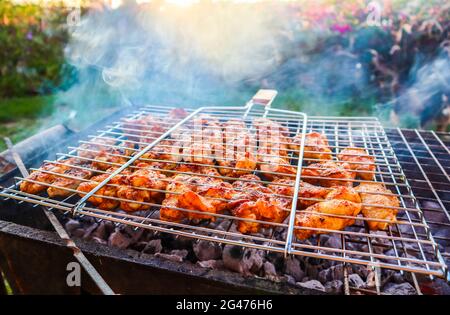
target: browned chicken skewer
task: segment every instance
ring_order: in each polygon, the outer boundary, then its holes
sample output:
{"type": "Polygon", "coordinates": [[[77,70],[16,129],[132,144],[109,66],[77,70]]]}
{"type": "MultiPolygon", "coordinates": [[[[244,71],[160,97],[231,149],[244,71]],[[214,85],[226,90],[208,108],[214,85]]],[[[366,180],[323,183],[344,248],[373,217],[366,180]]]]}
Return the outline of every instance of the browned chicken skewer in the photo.
{"type": "MultiPolygon", "coordinates": [[[[313,228],[333,230],[342,230],[348,226],[353,225],[355,221],[354,217],[355,217],[361,212],[361,200],[357,192],[352,188],[340,186],[341,187],[335,187],[326,197],[325,201],[316,203],[305,210],[296,215],[295,225],[299,227],[313,228]],[[354,218],[340,218],[335,216],[350,216],[354,218]]],[[[296,237],[300,240],[304,240],[316,234],[319,234],[330,233],[326,231],[304,229],[295,229],[296,237]]]]}
{"type": "Polygon", "coordinates": [[[217,119],[207,115],[202,115],[195,119],[194,118],[192,129],[185,130],[175,135],[174,136],[182,146],[181,150],[182,158],[185,162],[203,164],[214,165],[215,157],[218,156],[222,156],[223,148],[223,136],[220,123],[217,119]]]}
{"type": "Polygon", "coordinates": [[[306,182],[310,183],[314,185],[320,185],[325,187],[342,186],[352,187],[355,174],[348,169],[349,167],[347,163],[336,163],[332,161],[325,161],[327,162],[315,163],[310,165],[302,169],[302,179],[306,182]]]}
{"type": "MultiPolygon", "coordinates": [[[[232,214],[237,217],[249,220],[254,220],[281,223],[288,216],[290,208],[292,204],[292,197],[273,196],[274,192],[270,189],[264,186],[260,181],[259,177],[252,175],[244,175],[237,181],[233,183],[233,187],[236,191],[230,203],[232,214]]],[[[267,226],[258,222],[239,220],[237,226],[238,231],[245,234],[258,232],[261,226],[267,226]]]]}
{"type": "Polygon", "coordinates": [[[288,155],[289,151],[289,146],[288,129],[278,123],[266,118],[259,118],[254,120],[253,125],[255,126],[258,143],[259,148],[257,152],[258,165],[261,172],[267,179],[272,180],[283,178],[295,178],[296,168],[290,164],[290,160],[288,155]]]}
{"type": "Polygon", "coordinates": [[[163,170],[170,170],[176,167],[178,162],[182,161],[182,157],[180,153],[180,144],[173,140],[163,140],[154,147],[148,152],[143,154],[134,164],[138,164],[143,162],[148,164],[156,168],[163,170]],[[156,161],[150,161],[154,159],[156,161]]]}
{"type": "MultiPolygon", "coordinates": [[[[179,174],[172,178],[172,182],[168,183],[166,197],[162,203],[160,211],[160,216],[162,220],[178,222],[185,218],[192,219],[204,219],[215,220],[214,216],[208,215],[208,213],[219,213],[223,211],[227,204],[226,198],[231,198],[232,188],[231,184],[224,182],[218,178],[208,176],[179,174]],[[183,209],[203,212],[206,214],[201,214],[187,211],[183,211],[183,209]],[[181,208],[179,209],[171,209],[173,208],[181,208]]],[[[212,175],[217,176],[220,174],[213,168],[198,168],[202,175],[212,175]]],[[[191,171],[196,169],[190,169],[185,166],[185,171],[191,171]]]]}
{"type": "Polygon", "coordinates": [[[244,121],[236,119],[232,119],[223,124],[223,133],[224,143],[222,156],[216,155],[217,161],[220,167],[219,171],[222,175],[230,177],[238,177],[249,173],[255,169],[257,164],[254,149],[256,145],[256,141],[253,135],[249,131],[244,121]]]}
{"type": "Polygon", "coordinates": [[[355,188],[360,194],[363,204],[369,204],[367,205],[363,205],[362,210],[363,216],[367,218],[389,220],[389,222],[384,222],[368,220],[368,225],[371,230],[383,230],[387,229],[389,225],[396,222],[397,209],[382,207],[384,206],[399,207],[400,205],[399,199],[388,189],[382,183],[362,183],[355,188]]]}
{"type": "MultiPolygon", "coordinates": [[[[300,182],[298,198],[297,207],[299,209],[304,209],[324,199],[326,195],[331,191],[325,187],[315,186],[306,182],[300,182]],[[317,199],[315,200],[309,200],[311,199],[317,199]]],[[[278,179],[269,184],[268,188],[278,194],[292,197],[294,194],[294,190],[295,180],[287,179],[278,179]],[[279,185],[283,183],[285,185],[279,185]]]]}
{"type": "Polygon", "coordinates": [[[355,172],[358,177],[364,180],[374,180],[374,173],[376,168],[375,163],[375,158],[369,155],[365,149],[361,148],[355,148],[349,147],[341,151],[338,155],[338,159],[343,162],[347,162],[351,170],[355,172]]]}
{"type": "Polygon", "coordinates": [[[149,165],[145,163],[141,163],[136,166],[140,168],[126,177],[126,185],[120,186],[117,190],[117,197],[128,200],[120,202],[120,208],[125,211],[129,212],[146,210],[150,208],[150,204],[142,204],[145,203],[160,203],[164,195],[163,191],[165,190],[167,185],[166,176],[156,171],[149,165]]]}
{"type": "Polygon", "coordinates": [[[118,150],[103,150],[96,154],[92,163],[92,167],[96,169],[105,171],[106,170],[112,167],[118,167],[123,164],[127,162],[127,158],[121,156],[121,152],[118,150]]]}
{"type": "MultiPolygon", "coordinates": [[[[105,210],[113,210],[119,205],[119,201],[113,198],[117,197],[118,185],[126,184],[126,176],[130,172],[127,170],[123,170],[121,174],[114,176],[107,185],[99,189],[95,194],[95,195],[89,198],[88,201],[98,208],[105,210]]],[[[103,174],[94,176],[88,181],[82,183],[78,186],[79,196],[82,197],[96,187],[104,180],[109,177],[110,174],[116,170],[116,168],[110,168],[103,174]]]]}
{"type": "Polygon", "coordinates": [[[68,169],[60,176],[56,178],[51,187],[47,187],[47,193],[51,198],[56,197],[66,197],[74,193],[72,190],[76,190],[79,185],[83,182],[83,179],[89,179],[93,175],[93,171],[91,169],[91,165],[85,161],[78,161],[70,164],[68,169]]]}
{"type": "Polygon", "coordinates": [[[37,182],[52,184],[58,176],[50,173],[53,173],[61,174],[70,168],[69,166],[63,164],[72,164],[75,159],[73,158],[67,160],[58,162],[62,164],[46,163],[37,170],[32,172],[26,179],[21,182],[20,186],[20,190],[27,193],[32,194],[37,194],[45,190],[48,186],[48,185],[36,183],[26,180],[31,180],[37,182]],[[52,172],[48,173],[47,172],[52,172]]]}
{"type": "MultiPolygon", "coordinates": [[[[304,155],[303,156],[304,158],[326,160],[332,160],[332,152],[329,146],[327,137],[323,134],[316,132],[312,132],[305,135],[304,155]]],[[[290,147],[297,154],[299,153],[302,138],[302,134],[297,134],[292,140],[290,147]]]]}
{"type": "Polygon", "coordinates": [[[108,138],[104,137],[106,138],[94,138],[89,142],[91,143],[84,143],[78,148],[77,153],[79,157],[92,159],[100,153],[98,152],[112,150],[112,146],[116,145],[117,139],[113,138],[108,138]]]}

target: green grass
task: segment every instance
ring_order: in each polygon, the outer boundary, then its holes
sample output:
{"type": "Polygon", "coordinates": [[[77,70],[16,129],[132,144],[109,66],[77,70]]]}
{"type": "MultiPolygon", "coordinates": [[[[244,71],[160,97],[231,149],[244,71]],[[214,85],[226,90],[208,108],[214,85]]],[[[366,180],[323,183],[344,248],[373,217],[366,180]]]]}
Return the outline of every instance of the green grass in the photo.
{"type": "Polygon", "coordinates": [[[3,140],[3,137],[10,137],[13,143],[16,143],[34,134],[41,124],[52,112],[54,108],[53,101],[53,97],[49,96],[31,96],[31,97],[0,99],[0,151],[5,150],[6,146],[3,140]]]}

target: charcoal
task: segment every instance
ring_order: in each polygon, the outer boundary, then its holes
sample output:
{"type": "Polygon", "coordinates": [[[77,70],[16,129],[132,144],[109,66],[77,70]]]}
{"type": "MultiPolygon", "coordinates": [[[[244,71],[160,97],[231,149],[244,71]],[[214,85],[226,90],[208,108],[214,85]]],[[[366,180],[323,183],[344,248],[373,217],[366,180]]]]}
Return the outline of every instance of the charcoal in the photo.
{"type": "Polygon", "coordinates": [[[353,265],[353,269],[352,267],[353,272],[359,275],[362,279],[366,279],[370,272],[370,267],[359,265],[353,265]]]}
{"type": "Polygon", "coordinates": [[[143,251],[144,253],[149,254],[154,254],[159,253],[161,252],[163,247],[162,246],[161,241],[160,239],[156,239],[148,242],[143,251]]]}
{"type": "Polygon", "coordinates": [[[395,283],[399,284],[405,282],[405,280],[403,276],[401,274],[397,272],[392,275],[392,281],[395,283]]]}
{"type": "Polygon", "coordinates": [[[284,272],[287,274],[292,276],[297,282],[301,281],[304,277],[305,276],[305,272],[301,269],[300,264],[300,263],[295,257],[291,256],[286,258],[284,272]]]}
{"type": "Polygon", "coordinates": [[[160,257],[171,261],[178,262],[182,262],[183,260],[183,258],[181,256],[173,254],[157,253],[155,255],[156,257],[160,257]]]}
{"type": "Polygon", "coordinates": [[[325,286],[325,291],[330,294],[342,294],[343,290],[343,282],[340,280],[334,280],[326,283],[325,282],[324,288],[325,286]]]}
{"type": "Polygon", "coordinates": [[[211,260],[215,260],[221,258],[222,256],[222,248],[220,244],[213,242],[203,240],[199,240],[201,241],[194,243],[193,248],[193,250],[198,260],[203,261],[211,260]]]}
{"type": "Polygon", "coordinates": [[[444,280],[439,278],[437,278],[432,281],[428,281],[421,284],[421,288],[423,292],[424,293],[428,294],[441,295],[450,295],[450,284],[444,280]]]}
{"type": "Polygon", "coordinates": [[[144,230],[140,228],[139,229],[135,229],[135,227],[131,226],[127,226],[122,230],[122,234],[123,233],[130,237],[132,242],[136,242],[142,235],[144,230]]]}
{"type": "Polygon", "coordinates": [[[286,282],[290,284],[295,285],[296,283],[295,278],[290,275],[286,274],[284,276],[286,282]]]}
{"type": "Polygon", "coordinates": [[[108,240],[108,244],[111,246],[116,247],[123,249],[127,248],[131,243],[131,239],[119,231],[115,231],[115,232],[111,234],[108,240]]]}
{"type": "Polygon", "coordinates": [[[197,264],[202,267],[216,270],[218,269],[222,269],[224,268],[224,264],[222,260],[208,260],[204,261],[198,261],[197,264]]]}
{"type": "Polygon", "coordinates": [[[315,280],[310,280],[306,282],[297,282],[296,285],[300,287],[312,290],[316,290],[320,291],[325,292],[325,288],[319,281],[315,280]]]}
{"type": "Polygon", "coordinates": [[[104,220],[103,222],[102,220],[98,226],[95,231],[92,232],[92,238],[96,237],[97,238],[103,239],[107,239],[107,227],[104,220]]]}
{"type": "Polygon", "coordinates": [[[104,245],[107,245],[107,241],[101,238],[97,237],[94,236],[93,238],[92,236],[92,240],[97,243],[104,245]]]}
{"type": "Polygon", "coordinates": [[[259,271],[263,265],[263,261],[262,257],[261,252],[254,249],[245,249],[239,246],[233,245],[226,245],[223,250],[222,257],[225,267],[229,269],[240,273],[246,275],[250,274],[251,272],[255,273],[259,271]]]}
{"type": "Polygon", "coordinates": [[[355,288],[361,288],[365,287],[366,284],[361,278],[358,274],[350,274],[348,277],[349,285],[355,288]]]}
{"type": "Polygon", "coordinates": [[[66,231],[71,235],[77,229],[81,227],[81,223],[80,222],[76,220],[71,219],[66,222],[65,227],[66,231]]]}
{"type": "Polygon", "coordinates": [[[324,242],[324,246],[327,247],[336,248],[341,249],[342,247],[341,237],[338,235],[330,235],[328,239],[324,242]]]}
{"type": "Polygon", "coordinates": [[[91,238],[91,234],[93,233],[96,228],[97,230],[98,225],[99,224],[95,223],[89,226],[85,229],[85,232],[83,236],[83,239],[89,239],[91,238]]]}
{"type": "Polygon", "coordinates": [[[329,281],[338,280],[342,280],[343,278],[344,266],[343,264],[339,264],[326,269],[319,272],[317,278],[321,283],[325,283],[329,281]]]}
{"type": "Polygon", "coordinates": [[[276,270],[281,271],[284,266],[284,256],[282,253],[274,252],[270,252],[266,254],[266,259],[274,265],[276,270]]]}
{"type": "Polygon", "coordinates": [[[73,237],[78,238],[82,238],[84,236],[85,232],[86,231],[82,228],[78,228],[74,230],[73,230],[71,234],[69,234],[73,237]]]}
{"type": "Polygon", "coordinates": [[[417,293],[415,289],[412,285],[407,282],[406,282],[399,284],[393,283],[389,283],[383,288],[383,292],[387,294],[394,295],[416,295],[417,293]]]}
{"type": "Polygon", "coordinates": [[[271,262],[267,261],[266,261],[263,266],[264,270],[264,274],[267,276],[275,276],[277,275],[275,267],[271,262]]]}
{"type": "Polygon", "coordinates": [[[376,277],[376,273],[374,271],[370,271],[368,275],[367,274],[366,285],[368,288],[372,288],[376,286],[376,280],[375,282],[376,277]]]}
{"type": "Polygon", "coordinates": [[[170,255],[172,255],[179,256],[182,260],[186,258],[188,254],[188,251],[185,249],[181,250],[174,250],[170,251],[170,255]]]}

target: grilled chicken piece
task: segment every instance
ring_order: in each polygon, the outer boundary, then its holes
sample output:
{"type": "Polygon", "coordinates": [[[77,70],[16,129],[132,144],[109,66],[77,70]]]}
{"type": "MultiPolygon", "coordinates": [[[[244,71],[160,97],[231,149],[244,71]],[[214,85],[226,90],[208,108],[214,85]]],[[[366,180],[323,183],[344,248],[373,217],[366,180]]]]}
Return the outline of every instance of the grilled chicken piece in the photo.
{"type": "Polygon", "coordinates": [[[131,156],[136,152],[135,145],[134,143],[124,140],[116,147],[116,149],[119,153],[121,155],[127,156],[131,156]]]}
{"type": "Polygon", "coordinates": [[[160,210],[160,216],[161,220],[173,222],[180,222],[185,216],[185,212],[181,210],[171,208],[179,208],[179,195],[180,195],[190,190],[188,183],[188,181],[192,176],[180,174],[173,177],[171,182],[167,186],[167,190],[166,197],[163,201],[160,210]]]}
{"type": "MultiPolygon", "coordinates": [[[[316,203],[305,210],[296,215],[295,226],[336,230],[342,230],[346,227],[354,224],[355,220],[354,218],[342,218],[325,215],[321,215],[321,213],[326,214],[349,216],[355,217],[361,212],[361,200],[356,190],[352,188],[341,186],[333,188],[326,196],[326,200],[321,202],[316,203]]],[[[298,239],[303,240],[308,238],[315,234],[323,234],[328,232],[322,231],[300,229],[296,229],[295,233],[298,239]]]]}
{"type": "Polygon", "coordinates": [[[362,183],[355,188],[360,194],[363,204],[371,204],[369,205],[363,205],[362,210],[363,216],[367,218],[388,220],[391,222],[383,222],[367,220],[368,225],[371,230],[386,230],[389,225],[396,222],[397,209],[385,208],[383,206],[399,207],[400,205],[399,199],[388,189],[383,184],[377,183],[362,183]]]}
{"type": "Polygon", "coordinates": [[[254,220],[281,223],[288,216],[290,208],[292,204],[292,198],[279,196],[273,196],[274,192],[270,189],[264,186],[260,181],[259,177],[252,175],[244,175],[237,181],[233,183],[233,187],[236,191],[229,204],[232,214],[237,217],[242,218],[246,220],[239,220],[237,224],[237,229],[242,233],[257,233],[262,225],[266,225],[259,222],[252,222],[248,220],[254,220]]]}
{"type": "MultiPolygon", "coordinates": [[[[48,186],[44,184],[40,184],[28,181],[26,180],[31,180],[44,183],[50,184],[54,182],[58,175],[47,173],[45,171],[61,174],[65,172],[69,167],[65,165],[56,164],[52,163],[46,163],[37,170],[32,172],[26,179],[21,182],[20,186],[20,190],[27,193],[32,194],[37,194],[45,190],[48,186]]],[[[67,164],[74,159],[65,160],[67,164]]],[[[64,161],[60,161],[60,163],[65,163],[64,161]]]]}
{"type": "Polygon", "coordinates": [[[167,129],[170,125],[160,117],[154,116],[150,114],[138,118],[130,119],[125,119],[122,124],[124,133],[128,134],[128,139],[134,141],[138,142],[142,142],[141,146],[145,146],[155,140],[163,134],[167,129]]]}
{"type": "MultiPolygon", "coordinates": [[[[188,133],[181,135],[180,142],[182,144],[181,155],[182,153],[182,158],[185,162],[203,164],[213,165],[215,159],[214,155],[216,151],[220,151],[222,148],[222,143],[220,142],[214,143],[214,140],[210,140],[207,136],[202,134],[202,131],[199,131],[199,134],[192,133],[188,133]]],[[[214,132],[210,130],[206,132],[214,132]]]]}
{"type": "MultiPolygon", "coordinates": [[[[327,214],[347,216],[357,216],[361,210],[361,204],[346,200],[333,199],[317,203],[309,207],[305,210],[306,212],[300,212],[296,217],[295,225],[300,227],[315,228],[334,230],[342,230],[346,227],[354,223],[354,219],[346,218],[341,218],[320,214],[327,214]]],[[[330,233],[325,231],[310,230],[304,229],[296,229],[295,234],[299,240],[304,240],[315,234],[319,234],[330,233]]]]}
{"type": "Polygon", "coordinates": [[[105,151],[107,152],[114,149],[113,148],[112,146],[116,145],[117,139],[113,138],[95,138],[90,141],[92,143],[85,143],[81,145],[77,151],[79,157],[92,159],[96,157],[98,155],[100,151],[105,151]]]}
{"type": "MultiPolygon", "coordinates": [[[[193,173],[207,175],[215,177],[216,176],[220,176],[220,175],[216,168],[215,168],[211,166],[204,166],[193,164],[180,164],[175,167],[174,171],[176,172],[183,173],[193,173]]],[[[185,174],[188,175],[194,175],[192,174],[185,174]]]]}
{"type": "Polygon", "coordinates": [[[215,217],[206,213],[218,213],[224,210],[227,204],[227,198],[232,198],[232,186],[228,183],[226,183],[219,179],[207,176],[195,176],[180,174],[173,177],[167,188],[166,197],[162,203],[160,211],[160,216],[162,220],[178,222],[185,218],[192,219],[204,219],[215,220],[215,217]],[[204,212],[205,214],[195,213],[171,208],[171,207],[204,212]]]}
{"type": "Polygon", "coordinates": [[[315,163],[310,165],[302,169],[302,178],[304,181],[314,185],[320,185],[326,187],[343,186],[352,187],[355,174],[349,171],[349,165],[346,163],[337,163],[330,161],[325,161],[327,162],[315,163]],[[308,178],[313,177],[315,178],[308,178]]]}
{"type": "MultiPolygon", "coordinates": [[[[79,185],[83,182],[83,179],[89,179],[94,173],[90,170],[73,167],[69,167],[60,177],[56,178],[53,183],[53,187],[48,187],[47,194],[51,197],[66,197],[74,193],[70,190],[76,190],[79,185]]],[[[76,165],[72,164],[74,166],[78,166],[87,168],[90,166],[85,163],[80,163],[76,165]]]]}
{"type": "MultiPolygon", "coordinates": [[[[326,160],[331,160],[332,156],[327,137],[323,134],[316,132],[312,132],[305,135],[304,158],[326,160]]],[[[297,134],[292,140],[290,147],[297,155],[299,152],[302,138],[302,134],[297,134]]]]}
{"type": "Polygon", "coordinates": [[[168,116],[169,120],[174,123],[183,119],[188,116],[188,112],[185,109],[181,108],[175,108],[170,111],[169,110],[168,116]]]}
{"type": "MultiPolygon", "coordinates": [[[[95,206],[101,209],[106,210],[113,210],[119,205],[119,201],[107,197],[117,197],[117,191],[118,187],[113,185],[118,185],[123,184],[126,176],[125,174],[121,174],[112,178],[110,182],[105,186],[101,188],[91,197],[87,200],[95,206]]],[[[99,175],[93,176],[89,181],[81,183],[78,187],[79,195],[80,197],[84,197],[87,193],[94,189],[100,183],[110,176],[110,174],[116,170],[116,168],[111,168],[107,170],[107,173],[99,175]]]]}
{"type": "Polygon", "coordinates": [[[259,149],[258,149],[257,154],[258,166],[264,176],[270,180],[274,180],[280,178],[295,178],[296,168],[290,164],[288,153],[289,153],[289,146],[288,129],[274,121],[264,118],[254,119],[253,125],[255,126],[259,149]]]}
{"type": "Polygon", "coordinates": [[[355,172],[358,177],[364,180],[374,180],[375,164],[375,158],[369,155],[365,149],[361,148],[355,148],[349,147],[341,151],[338,155],[338,159],[343,162],[347,162],[351,170],[355,172]]]}
{"type": "Polygon", "coordinates": [[[257,118],[253,120],[253,125],[256,129],[256,136],[259,146],[259,154],[262,155],[264,154],[277,155],[281,157],[286,157],[289,152],[289,145],[290,141],[289,137],[289,131],[287,128],[276,122],[266,118],[257,118]]]}
{"type": "Polygon", "coordinates": [[[216,160],[220,166],[219,171],[222,175],[230,177],[238,177],[252,172],[257,167],[256,158],[254,153],[256,145],[255,139],[251,133],[248,130],[244,121],[236,119],[232,119],[223,124],[224,129],[223,130],[224,143],[222,155],[216,154],[216,160]]]}
{"type": "Polygon", "coordinates": [[[295,177],[297,171],[295,166],[291,165],[287,157],[275,156],[271,156],[274,154],[269,154],[270,156],[265,154],[261,155],[261,153],[258,157],[258,162],[259,168],[261,172],[267,179],[272,180],[283,178],[291,179],[295,177]]]}
{"type": "Polygon", "coordinates": [[[142,155],[135,163],[138,164],[143,162],[148,164],[156,168],[168,170],[175,168],[182,158],[180,154],[180,144],[172,140],[163,140],[154,147],[148,152],[142,155]],[[159,160],[157,161],[148,161],[150,160],[159,160]]]}
{"type": "MultiPolygon", "coordinates": [[[[318,186],[315,186],[305,182],[300,182],[299,192],[298,197],[297,208],[304,209],[320,201],[325,199],[325,196],[329,193],[329,189],[318,186]],[[310,199],[319,199],[317,200],[308,200],[310,199]]],[[[295,180],[287,179],[279,179],[272,182],[268,187],[277,194],[293,197],[294,193],[295,180]]]]}
{"type": "Polygon", "coordinates": [[[136,166],[141,168],[126,177],[126,184],[118,188],[117,195],[120,198],[130,200],[128,201],[120,201],[120,208],[125,211],[131,212],[136,211],[146,210],[150,208],[150,205],[146,204],[142,204],[143,202],[148,203],[159,203],[162,199],[167,185],[166,176],[152,169],[152,167],[145,163],[141,163],[136,166]],[[138,202],[131,202],[136,201],[138,202]]]}
{"type": "Polygon", "coordinates": [[[115,166],[119,166],[125,163],[126,163],[127,159],[123,157],[117,155],[121,155],[121,152],[117,150],[104,150],[106,151],[102,151],[95,156],[95,161],[92,162],[92,166],[97,169],[105,171],[106,170],[110,168],[115,166]]]}

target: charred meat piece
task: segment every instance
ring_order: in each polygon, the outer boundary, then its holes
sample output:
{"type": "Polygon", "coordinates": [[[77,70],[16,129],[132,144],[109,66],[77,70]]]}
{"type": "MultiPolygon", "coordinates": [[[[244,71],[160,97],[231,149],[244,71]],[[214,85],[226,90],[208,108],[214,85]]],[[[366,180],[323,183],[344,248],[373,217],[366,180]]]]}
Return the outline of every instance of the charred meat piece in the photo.
{"type": "Polygon", "coordinates": [[[347,162],[351,170],[355,172],[358,177],[364,180],[374,180],[374,173],[376,168],[375,163],[375,158],[369,155],[365,149],[361,148],[355,148],[349,147],[341,151],[338,155],[338,159],[343,162],[347,162]]]}
{"type": "MultiPolygon", "coordinates": [[[[327,137],[323,134],[316,132],[312,132],[305,135],[304,158],[324,160],[332,160],[332,152],[329,146],[327,137]]],[[[297,134],[292,140],[290,147],[294,152],[298,154],[301,146],[302,134],[297,134]]]]}
{"type": "Polygon", "coordinates": [[[281,223],[288,216],[290,208],[292,204],[292,197],[274,196],[275,192],[263,185],[258,177],[254,175],[244,175],[237,181],[233,183],[233,187],[236,191],[229,205],[234,216],[244,219],[237,222],[237,229],[242,233],[257,233],[262,226],[268,226],[259,222],[253,222],[247,220],[254,220],[281,223]]]}
{"type": "Polygon", "coordinates": [[[126,199],[128,201],[120,201],[120,208],[125,211],[131,212],[136,211],[146,210],[150,208],[150,205],[142,203],[159,203],[162,199],[167,185],[166,176],[156,171],[147,164],[142,163],[137,166],[139,169],[126,177],[126,184],[118,188],[117,192],[117,196],[122,199],[126,199]]]}
{"type": "Polygon", "coordinates": [[[190,174],[178,174],[171,178],[170,182],[167,186],[167,191],[160,210],[160,217],[162,220],[178,222],[185,218],[192,220],[195,219],[205,219],[214,220],[216,217],[206,214],[200,214],[182,210],[182,209],[199,211],[207,213],[219,213],[226,209],[228,204],[227,199],[231,199],[233,190],[231,184],[221,181],[219,172],[213,167],[185,164],[179,164],[175,169],[176,172],[190,174]]]}
{"type": "MultiPolygon", "coordinates": [[[[356,217],[361,212],[361,200],[356,190],[352,188],[341,186],[333,188],[327,195],[325,201],[319,202],[311,206],[297,214],[296,217],[295,225],[302,227],[326,229],[333,230],[342,230],[348,226],[353,225],[356,219],[352,218],[341,218],[329,215],[336,215],[356,217]]],[[[295,234],[300,241],[308,238],[315,234],[323,234],[328,232],[322,231],[303,229],[296,229],[295,234]]]]}
{"type": "Polygon", "coordinates": [[[355,174],[348,169],[349,167],[347,163],[337,163],[330,161],[325,161],[327,162],[315,163],[310,165],[302,169],[302,178],[304,181],[314,185],[320,185],[326,187],[343,186],[352,187],[355,174]]]}
{"type": "MultiPolygon", "coordinates": [[[[50,172],[60,174],[64,173],[69,167],[69,166],[63,164],[45,163],[38,170],[34,171],[20,183],[20,190],[27,193],[32,194],[37,194],[45,190],[48,186],[44,184],[40,184],[28,181],[26,180],[30,180],[43,183],[51,184],[57,179],[57,175],[46,172],[50,172]]],[[[69,159],[65,161],[61,161],[58,163],[67,163],[69,164],[75,160],[73,159],[69,159]]]]}
{"type": "Polygon", "coordinates": [[[368,225],[371,230],[386,230],[389,225],[396,222],[397,209],[382,207],[384,206],[399,207],[400,205],[399,199],[388,189],[383,184],[377,183],[362,183],[355,188],[359,193],[363,202],[362,213],[365,218],[388,220],[390,222],[384,222],[368,220],[368,225]]]}
{"type": "Polygon", "coordinates": [[[79,157],[92,159],[96,157],[99,153],[99,152],[103,151],[107,152],[113,150],[113,146],[117,143],[117,139],[113,138],[94,138],[89,142],[91,143],[85,143],[81,145],[80,146],[77,151],[79,157]]]}
{"type": "Polygon", "coordinates": [[[297,173],[296,167],[290,164],[288,158],[279,156],[272,156],[273,154],[266,155],[266,154],[260,155],[258,157],[258,162],[259,168],[261,172],[267,179],[272,180],[281,179],[279,178],[295,179],[296,171],[297,173]]]}
{"type": "Polygon", "coordinates": [[[108,150],[106,151],[102,151],[95,156],[93,161],[92,164],[93,167],[99,170],[103,170],[104,171],[110,168],[115,166],[119,166],[127,162],[127,158],[120,156],[121,152],[117,150],[108,150]]]}
{"type": "Polygon", "coordinates": [[[254,153],[256,145],[256,141],[253,135],[249,131],[244,121],[236,119],[232,119],[223,124],[223,131],[224,145],[222,154],[218,154],[215,156],[220,167],[219,171],[222,175],[230,177],[238,177],[250,173],[255,169],[257,164],[256,157],[254,153]]]}
{"type": "MultiPolygon", "coordinates": [[[[354,223],[354,219],[350,218],[341,218],[322,214],[326,214],[348,216],[357,216],[361,210],[361,204],[346,200],[333,199],[317,203],[309,207],[305,210],[296,215],[295,225],[299,227],[316,228],[334,230],[342,230],[346,227],[351,225],[354,223]]],[[[295,231],[296,237],[300,240],[304,240],[316,234],[330,233],[326,231],[322,231],[305,229],[296,229],[295,231]]]]}
{"type": "Polygon", "coordinates": [[[74,193],[72,190],[76,190],[79,185],[83,182],[83,179],[89,179],[93,174],[92,170],[88,170],[90,165],[86,163],[75,163],[70,165],[68,169],[60,176],[56,178],[54,182],[52,187],[48,187],[47,194],[51,197],[66,197],[74,193]]]}
{"type": "MultiPolygon", "coordinates": [[[[330,190],[326,188],[318,186],[315,186],[306,182],[300,182],[299,191],[298,197],[297,208],[304,209],[320,201],[325,199],[325,197],[329,192],[330,190]],[[317,199],[315,200],[309,200],[311,199],[317,199]]],[[[293,197],[294,193],[295,180],[287,179],[279,179],[272,182],[273,183],[267,186],[273,191],[278,194],[293,197]]]]}
{"type": "Polygon", "coordinates": [[[266,118],[257,118],[253,121],[253,125],[256,130],[256,139],[257,139],[259,148],[258,153],[260,155],[268,154],[272,155],[276,155],[282,157],[286,157],[289,152],[289,145],[290,141],[289,137],[289,131],[287,128],[276,122],[266,118]]]}
{"type": "MultiPolygon", "coordinates": [[[[122,184],[124,177],[123,173],[122,175],[118,175],[111,179],[111,180],[108,184],[101,188],[91,197],[87,200],[95,206],[101,209],[106,210],[113,210],[119,205],[119,201],[111,198],[117,197],[117,191],[118,187],[114,185],[122,184]]],[[[99,185],[103,181],[108,178],[110,174],[116,170],[116,168],[109,168],[106,173],[99,175],[94,176],[88,181],[82,183],[78,186],[79,196],[83,197],[89,192],[99,185]]]]}
{"type": "Polygon", "coordinates": [[[144,162],[156,168],[161,169],[170,170],[176,167],[182,158],[180,154],[180,144],[179,144],[172,140],[163,140],[154,147],[148,152],[144,153],[136,162],[136,164],[144,162]],[[157,161],[150,161],[152,160],[159,160],[157,161]]]}

